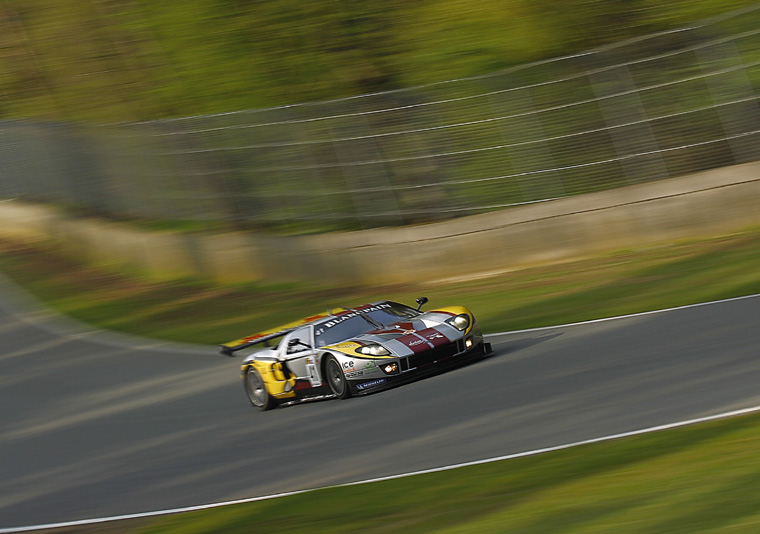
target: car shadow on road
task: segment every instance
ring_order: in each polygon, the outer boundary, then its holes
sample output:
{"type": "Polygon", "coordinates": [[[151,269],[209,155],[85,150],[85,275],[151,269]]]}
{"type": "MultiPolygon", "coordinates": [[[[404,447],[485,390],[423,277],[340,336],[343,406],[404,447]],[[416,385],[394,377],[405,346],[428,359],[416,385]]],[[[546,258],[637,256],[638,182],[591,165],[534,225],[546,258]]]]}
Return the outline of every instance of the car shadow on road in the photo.
{"type": "Polygon", "coordinates": [[[516,339],[511,339],[507,341],[493,343],[494,347],[494,352],[490,356],[502,354],[512,354],[554,339],[563,335],[564,335],[564,332],[548,332],[538,335],[534,335],[516,339]]]}

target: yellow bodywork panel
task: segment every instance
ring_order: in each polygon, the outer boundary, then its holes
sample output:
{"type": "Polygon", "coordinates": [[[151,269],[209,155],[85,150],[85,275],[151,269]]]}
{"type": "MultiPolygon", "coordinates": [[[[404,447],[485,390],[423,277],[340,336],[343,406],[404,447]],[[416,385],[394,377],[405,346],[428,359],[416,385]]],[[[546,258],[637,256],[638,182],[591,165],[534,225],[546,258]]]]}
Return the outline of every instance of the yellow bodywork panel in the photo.
{"type": "Polygon", "coordinates": [[[454,314],[455,315],[466,314],[470,319],[470,324],[464,333],[469,333],[473,328],[476,324],[476,320],[470,311],[466,308],[462,306],[449,306],[451,307],[438,308],[432,311],[440,311],[454,314]]]}
{"type": "Polygon", "coordinates": [[[376,359],[383,359],[392,358],[395,356],[385,355],[375,355],[371,356],[367,355],[363,355],[356,352],[356,349],[363,345],[352,341],[349,341],[331,345],[327,348],[343,353],[353,358],[369,360],[376,359]]]}
{"type": "Polygon", "coordinates": [[[282,363],[273,361],[261,361],[255,360],[241,367],[244,374],[248,367],[252,366],[257,370],[264,381],[266,387],[269,394],[278,399],[292,398],[296,396],[294,389],[296,379],[292,376],[288,379],[283,371],[282,363]]]}
{"type": "Polygon", "coordinates": [[[349,341],[348,342],[344,342],[333,345],[332,344],[329,348],[343,353],[352,356],[358,356],[355,351],[358,347],[362,346],[358,343],[349,341]]]}

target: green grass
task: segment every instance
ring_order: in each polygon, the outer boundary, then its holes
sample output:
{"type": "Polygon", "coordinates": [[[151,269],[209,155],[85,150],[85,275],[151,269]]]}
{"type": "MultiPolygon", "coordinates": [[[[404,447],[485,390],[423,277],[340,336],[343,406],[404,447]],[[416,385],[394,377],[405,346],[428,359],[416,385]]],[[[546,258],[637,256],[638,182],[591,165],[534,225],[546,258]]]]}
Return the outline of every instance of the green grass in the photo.
{"type": "Polygon", "coordinates": [[[44,250],[5,243],[0,245],[0,269],[58,310],[84,322],[101,327],[141,335],[179,341],[216,344],[335,307],[388,298],[408,303],[425,294],[431,301],[427,308],[461,303],[474,311],[486,333],[579,321],[751,294],[760,292],[760,228],[712,239],[689,241],[651,249],[623,251],[591,259],[550,266],[536,267],[471,281],[444,284],[346,288],[295,284],[257,284],[218,286],[199,280],[180,280],[169,283],[151,282],[103,268],[88,266],[44,250]]]}
{"type": "Polygon", "coordinates": [[[671,0],[665,3],[649,0],[605,2],[584,0],[542,1],[515,0],[508,5],[495,0],[485,0],[475,4],[450,0],[338,2],[301,2],[293,0],[271,0],[267,2],[238,2],[227,0],[165,0],[161,2],[73,2],[63,0],[7,1],[0,10],[0,34],[4,39],[0,52],[0,117],[29,117],[112,122],[186,116],[283,105],[389,90],[492,72],[531,61],[564,55],[630,37],[678,27],[750,4],[754,0],[671,0]]]}
{"type": "Polygon", "coordinates": [[[141,534],[170,532],[179,534],[264,532],[281,533],[404,532],[471,533],[633,533],[760,532],[760,454],[760,416],[754,415],[534,456],[365,485],[325,489],[299,495],[159,519],[139,530],[141,534]]]}

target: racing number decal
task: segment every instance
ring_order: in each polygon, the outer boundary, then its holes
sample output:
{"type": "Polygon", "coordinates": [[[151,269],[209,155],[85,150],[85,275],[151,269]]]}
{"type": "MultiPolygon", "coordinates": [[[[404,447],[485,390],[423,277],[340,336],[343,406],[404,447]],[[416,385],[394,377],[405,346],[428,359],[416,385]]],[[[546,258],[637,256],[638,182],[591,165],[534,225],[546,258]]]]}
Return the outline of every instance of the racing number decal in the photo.
{"type": "Polygon", "coordinates": [[[306,365],[306,369],[308,374],[308,378],[312,386],[313,387],[320,386],[321,382],[317,374],[316,365],[310,363],[306,365]]]}

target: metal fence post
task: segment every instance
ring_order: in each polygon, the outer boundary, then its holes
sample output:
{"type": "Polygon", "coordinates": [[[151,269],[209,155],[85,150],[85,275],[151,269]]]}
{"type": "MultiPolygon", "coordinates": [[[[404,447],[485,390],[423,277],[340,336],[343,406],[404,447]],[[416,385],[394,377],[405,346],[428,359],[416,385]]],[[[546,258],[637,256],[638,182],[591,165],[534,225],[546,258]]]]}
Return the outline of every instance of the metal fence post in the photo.
{"type": "Polygon", "coordinates": [[[635,82],[626,63],[614,64],[615,56],[609,61],[604,61],[600,52],[588,56],[590,69],[588,78],[598,99],[598,103],[613,145],[617,153],[627,183],[632,184],[669,178],[668,168],[659,152],[658,143],[649,124],[647,112],[638,94],[635,82]]]}
{"type": "Polygon", "coordinates": [[[725,135],[736,163],[745,163],[760,158],[760,145],[755,137],[760,129],[760,112],[755,92],[746,72],[746,66],[734,40],[722,40],[708,34],[708,37],[716,39],[714,45],[697,49],[696,53],[709,91],[712,96],[725,135]]]}
{"type": "Polygon", "coordinates": [[[545,198],[554,198],[563,196],[565,192],[560,171],[554,170],[557,166],[542,123],[541,111],[536,109],[531,93],[531,88],[527,86],[500,94],[501,99],[497,101],[495,95],[491,95],[491,105],[496,111],[495,116],[500,117],[499,126],[502,141],[505,145],[513,173],[518,175],[517,180],[522,196],[519,202],[529,202],[545,198]],[[538,175],[530,175],[538,171],[542,173],[538,175]]]}

